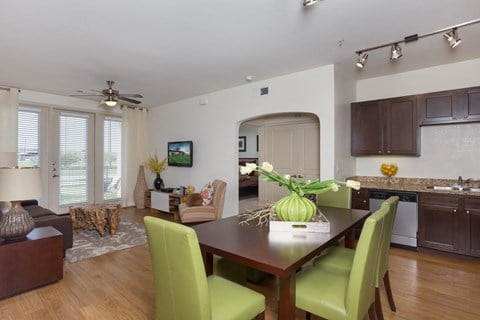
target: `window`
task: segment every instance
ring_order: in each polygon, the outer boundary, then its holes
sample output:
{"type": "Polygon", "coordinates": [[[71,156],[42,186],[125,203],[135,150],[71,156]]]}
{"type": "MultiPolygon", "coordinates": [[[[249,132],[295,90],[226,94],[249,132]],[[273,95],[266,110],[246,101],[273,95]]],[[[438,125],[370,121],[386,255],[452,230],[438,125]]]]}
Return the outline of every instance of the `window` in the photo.
{"type": "Polygon", "coordinates": [[[62,113],[60,117],[59,164],[60,181],[59,190],[59,201],[60,205],[67,205],[77,203],[86,203],[88,200],[88,191],[89,179],[87,167],[89,146],[88,143],[88,115],[62,113]]]}
{"type": "Polygon", "coordinates": [[[103,190],[104,200],[117,199],[121,197],[121,123],[121,118],[106,118],[104,121],[104,142],[103,165],[103,190]]]}
{"type": "Polygon", "coordinates": [[[22,109],[18,111],[18,142],[17,149],[18,165],[22,167],[29,167],[40,166],[40,143],[39,145],[40,137],[40,111],[27,109],[22,109]]]}

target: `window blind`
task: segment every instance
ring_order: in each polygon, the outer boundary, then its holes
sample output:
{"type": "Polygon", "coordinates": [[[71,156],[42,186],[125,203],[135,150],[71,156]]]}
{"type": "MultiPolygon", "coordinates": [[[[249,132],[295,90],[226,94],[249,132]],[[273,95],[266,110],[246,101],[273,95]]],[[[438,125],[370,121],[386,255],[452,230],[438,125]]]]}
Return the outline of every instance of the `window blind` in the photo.
{"type": "Polygon", "coordinates": [[[32,167],[40,166],[40,146],[39,142],[40,132],[40,111],[34,111],[18,110],[18,134],[17,149],[18,165],[22,167],[32,167]]]}
{"type": "Polygon", "coordinates": [[[121,137],[121,118],[106,118],[104,121],[104,133],[103,176],[103,186],[104,200],[119,199],[121,196],[121,148],[122,144],[121,137]]]}

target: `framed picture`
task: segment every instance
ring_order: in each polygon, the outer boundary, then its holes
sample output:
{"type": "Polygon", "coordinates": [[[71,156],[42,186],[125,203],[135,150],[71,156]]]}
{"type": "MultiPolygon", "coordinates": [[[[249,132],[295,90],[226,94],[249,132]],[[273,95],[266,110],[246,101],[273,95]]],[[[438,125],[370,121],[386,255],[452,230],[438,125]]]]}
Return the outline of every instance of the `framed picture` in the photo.
{"type": "Polygon", "coordinates": [[[238,151],[241,152],[246,152],[246,136],[239,136],[238,145],[238,151]]]}

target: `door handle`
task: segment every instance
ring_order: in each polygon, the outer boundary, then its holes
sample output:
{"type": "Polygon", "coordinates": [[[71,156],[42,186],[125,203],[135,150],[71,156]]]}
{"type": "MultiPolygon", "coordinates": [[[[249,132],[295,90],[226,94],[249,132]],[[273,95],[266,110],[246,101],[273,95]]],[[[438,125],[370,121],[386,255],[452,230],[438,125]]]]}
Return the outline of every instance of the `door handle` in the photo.
{"type": "Polygon", "coordinates": [[[59,177],[60,175],[55,174],[51,176],[53,177],[56,178],[54,177],[59,177]]]}

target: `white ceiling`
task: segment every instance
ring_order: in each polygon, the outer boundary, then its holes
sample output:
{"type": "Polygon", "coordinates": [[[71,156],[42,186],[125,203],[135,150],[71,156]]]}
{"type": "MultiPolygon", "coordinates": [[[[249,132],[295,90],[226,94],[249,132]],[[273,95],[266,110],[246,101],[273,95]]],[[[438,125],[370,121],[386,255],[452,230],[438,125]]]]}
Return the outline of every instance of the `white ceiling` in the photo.
{"type": "Polygon", "coordinates": [[[403,46],[403,56],[400,61],[389,61],[389,47],[369,52],[369,59],[363,71],[355,70],[356,50],[396,40],[415,33],[422,34],[480,18],[480,0],[322,0],[312,7],[302,7],[303,0],[205,0],[183,1],[147,0],[130,1],[104,0],[89,1],[83,0],[16,0],[2,2],[0,13],[0,85],[63,95],[75,94],[77,90],[104,89],[107,79],[116,80],[115,88],[122,93],[142,93],[144,105],[153,106],[244,84],[246,75],[253,75],[255,81],[334,63],[354,79],[367,78],[480,57],[480,23],[458,29],[463,43],[452,51],[440,33],[403,46]],[[337,45],[339,40],[344,41],[342,46],[337,45]]]}

